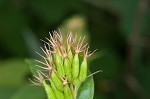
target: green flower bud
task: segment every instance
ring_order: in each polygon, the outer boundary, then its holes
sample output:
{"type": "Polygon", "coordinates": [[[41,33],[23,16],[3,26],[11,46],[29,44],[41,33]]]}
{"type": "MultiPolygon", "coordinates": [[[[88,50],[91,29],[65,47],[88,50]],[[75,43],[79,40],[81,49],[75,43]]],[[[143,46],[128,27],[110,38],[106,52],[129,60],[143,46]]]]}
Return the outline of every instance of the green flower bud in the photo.
{"type": "Polygon", "coordinates": [[[71,64],[70,61],[66,58],[64,60],[64,68],[65,74],[69,82],[70,81],[72,80],[71,68],[71,64]]]}
{"type": "Polygon", "coordinates": [[[71,64],[73,60],[73,55],[71,50],[69,50],[68,54],[68,58],[70,62],[71,64]]]}
{"type": "Polygon", "coordinates": [[[61,80],[55,72],[54,69],[51,74],[51,79],[54,83],[56,87],[59,91],[62,91],[63,89],[62,81],[61,80]]]}
{"type": "Polygon", "coordinates": [[[47,84],[46,83],[44,80],[43,85],[44,87],[47,95],[48,97],[48,99],[57,99],[54,93],[52,88],[47,84]]]}
{"type": "Polygon", "coordinates": [[[54,58],[55,62],[55,63],[58,75],[62,77],[66,76],[65,75],[63,65],[63,61],[61,56],[57,53],[56,53],[54,57],[55,59],[54,58]]]}
{"type": "Polygon", "coordinates": [[[78,78],[74,78],[76,79],[73,79],[72,84],[75,86],[79,85],[81,83],[78,78]]]}
{"type": "Polygon", "coordinates": [[[51,86],[54,92],[57,99],[65,99],[64,96],[63,92],[58,90],[57,89],[53,81],[51,80],[50,79],[51,86]]]}
{"type": "Polygon", "coordinates": [[[74,59],[73,57],[72,68],[72,73],[73,79],[78,77],[79,73],[79,59],[78,54],[75,54],[74,59]]]}
{"type": "Polygon", "coordinates": [[[64,87],[64,93],[65,99],[74,99],[71,91],[67,83],[64,87]]]}
{"type": "Polygon", "coordinates": [[[84,58],[81,64],[80,69],[79,79],[81,82],[85,81],[85,80],[87,76],[87,58],[84,57],[84,58]]]}

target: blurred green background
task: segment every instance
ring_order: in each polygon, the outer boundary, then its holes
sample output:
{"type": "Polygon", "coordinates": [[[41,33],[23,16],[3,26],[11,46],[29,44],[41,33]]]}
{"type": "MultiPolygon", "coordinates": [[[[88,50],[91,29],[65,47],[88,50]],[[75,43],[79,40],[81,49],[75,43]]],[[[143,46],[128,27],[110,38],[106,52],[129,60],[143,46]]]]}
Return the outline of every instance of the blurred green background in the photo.
{"type": "Polygon", "coordinates": [[[42,87],[31,86],[28,78],[32,77],[29,67],[25,61],[26,58],[39,58],[34,51],[38,51],[40,53],[41,51],[39,47],[43,45],[40,39],[44,39],[44,37],[48,37],[48,32],[59,28],[64,31],[72,30],[75,34],[76,32],[81,35],[86,34],[91,47],[90,48],[91,50],[98,49],[95,55],[91,58],[90,67],[91,71],[94,72],[98,70],[103,70],[103,72],[98,74],[94,75],[95,85],[95,92],[94,99],[150,99],[150,0],[0,0],[0,99],[46,99],[44,91],[42,87]]]}

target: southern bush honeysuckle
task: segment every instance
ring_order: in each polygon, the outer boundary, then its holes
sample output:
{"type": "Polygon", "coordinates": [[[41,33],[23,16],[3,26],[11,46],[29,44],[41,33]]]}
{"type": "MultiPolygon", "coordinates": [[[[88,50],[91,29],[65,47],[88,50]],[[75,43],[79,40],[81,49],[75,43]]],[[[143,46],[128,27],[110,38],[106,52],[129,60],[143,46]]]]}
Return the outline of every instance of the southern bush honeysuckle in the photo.
{"type": "Polygon", "coordinates": [[[50,34],[50,38],[46,38],[46,41],[42,40],[44,42],[44,46],[43,48],[41,47],[42,52],[43,50],[44,55],[39,54],[41,53],[35,52],[42,57],[44,61],[36,60],[38,63],[38,65],[36,66],[40,67],[40,70],[37,70],[37,72],[38,76],[35,76],[34,74],[35,80],[33,81],[29,79],[32,83],[34,85],[38,85],[44,86],[45,90],[47,94],[48,99],[76,99],[77,93],[79,91],[77,91],[81,83],[85,81],[87,77],[88,65],[87,60],[88,62],[88,58],[96,51],[94,51],[90,53],[88,51],[89,47],[88,44],[84,44],[84,41],[85,37],[81,37],[78,39],[76,34],[75,36],[71,33],[73,32],[68,33],[66,38],[64,38],[61,32],[54,31],[53,34],[50,34]],[[46,82],[49,81],[49,83],[46,82]]]}

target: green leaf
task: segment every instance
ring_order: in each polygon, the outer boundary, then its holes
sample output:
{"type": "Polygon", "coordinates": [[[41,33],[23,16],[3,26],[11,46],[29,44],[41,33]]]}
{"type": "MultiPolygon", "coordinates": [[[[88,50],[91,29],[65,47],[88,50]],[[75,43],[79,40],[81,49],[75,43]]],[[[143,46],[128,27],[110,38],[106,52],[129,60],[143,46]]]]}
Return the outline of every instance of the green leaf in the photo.
{"type": "Polygon", "coordinates": [[[87,78],[85,82],[82,83],[78,91],[77,99],[93,99],[94,93],[94,84],[93,77],[88,77],[90,78],[87,78]]]}

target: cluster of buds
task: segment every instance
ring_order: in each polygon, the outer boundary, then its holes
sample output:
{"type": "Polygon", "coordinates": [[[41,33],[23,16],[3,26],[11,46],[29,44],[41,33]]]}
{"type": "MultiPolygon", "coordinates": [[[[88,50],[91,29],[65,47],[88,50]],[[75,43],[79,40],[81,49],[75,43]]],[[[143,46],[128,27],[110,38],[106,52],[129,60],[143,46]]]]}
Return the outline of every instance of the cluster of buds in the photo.
{"type": "Polygon", "coordinates": [[[84,44],[84,41],[85,37],[81,38],[83,37],[78,38],[77,35],[73,35],[72,32],[70,32],[68,33],[66,38],[64,38],[61,32],[53,31],[53,34],[50,33],[50,38],[46,38],[46,41],[42,40],[45,43],[43,48],[42,46],[41,49],[43,51],[44,55],[42,55],[37,52],[43,59],[43,60],[44,61],[36,60],[40,65],[36,65],[42,69],[38,70],[37,71],[38,76],[33,75],[35,77],[34,81],[30,80],[33,84],[34,85],[39,85],[44,86],[45,90],[47,94],[48,99],[76,99],[77,93],[77,89],[79,88],[80,84],[86,80],[87,76],[88,67],[87,60],[95,51],[94,51],[90,53],[88,51],[89,47],[88,44],[84,44]]]}

